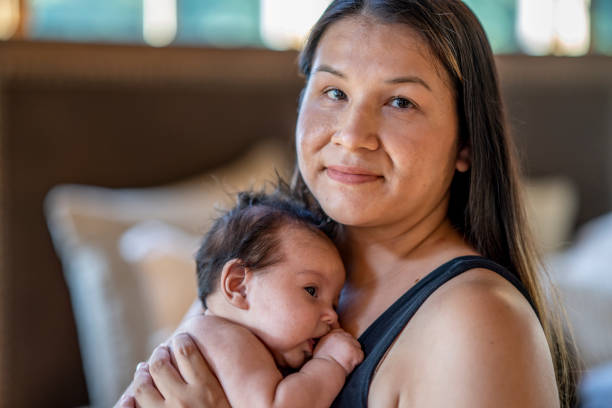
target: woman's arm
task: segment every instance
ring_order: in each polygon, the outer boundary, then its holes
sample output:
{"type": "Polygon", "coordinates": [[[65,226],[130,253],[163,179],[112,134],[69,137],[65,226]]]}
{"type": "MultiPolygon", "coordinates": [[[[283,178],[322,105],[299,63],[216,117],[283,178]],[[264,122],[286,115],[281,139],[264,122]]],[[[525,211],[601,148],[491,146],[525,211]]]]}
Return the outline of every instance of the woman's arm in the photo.
{"type": "MultiPolygon", "coordinates": [[[[232,406],[241,407],[325,408],[330,406],[344,383],[346,375],[361,361],[363,355],[358,341],[339,328],[332,331],[320,339],[312,358],[299,371],[284,378],[279,370],[271,353],[259,339],[247,328],[222,318],[214,316],[201,316],[190,319],[185,327],[205,357],[211,369],[217,376],[232,406]]],[[[159,387],[165,387],[165,382],[155,378],[155,384],[159,387]]],[[[166,395],[165,390],[160,388],[161,394],[166,395]]]]}
{"type": "Polygon", "coordinates": [[[117,404],[116,408],[133,408],[137,407],[148,408],[186,406],[194,408],[229,408],[230,406],[217,379],[208,366],[193,340],[190,336],[184,333],[180,333],[173,336],[169,342],[172,351],[166,346],[162,345],[155,349],[148,363],[142,363],[138,366],[132,383],[124,395],[117,404]],[[171,360],[175,356],[175,363],[171,360]]]}
{"type": "Polygon", "coordinates": [[[471,275],[476,278],[453,283],[447,288],[442,288],[426,302],[391,350],[371,384],[369,406],[383,406],[387,404],[377,404],[372,400],[383,397],[382,389],[393,394],[398,407],[497,407],[502,408],[519,407],[559,407],[559,401],[551,355],[541,325],[527,300],[510,284],[485,271],[485,279],[480,279],[477,271],[471,275]]]}
{"type": "Polygon", "coordinates": [[[204,313],[200,302],[197,298],[187,312],[173,336],[155,350],[147,363],[139,364],[134,375],[134,379],[115,406],[115,408],[135,408],[135,394],[142,402],[138,405],[143,408],[153,407],[172,406],[172,401],[181,401],[183,406],[209,408],[230,407],[223,390],[191,337],[182,332],[182,327],[193,317],[204,313]],[[163,395],[157,387],[156,383],[163,384],[163,395]],[[168,347],[177,352],[171,353],[168,347]]]}

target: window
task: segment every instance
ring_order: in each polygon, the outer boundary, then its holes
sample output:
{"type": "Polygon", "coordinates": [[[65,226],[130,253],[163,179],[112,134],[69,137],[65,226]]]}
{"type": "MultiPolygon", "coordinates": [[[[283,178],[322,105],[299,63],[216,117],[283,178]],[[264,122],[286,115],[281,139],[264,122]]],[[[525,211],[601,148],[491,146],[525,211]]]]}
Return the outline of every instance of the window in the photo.
{"type": "Polygon", "coordinates": [[[179,0],[178,5],[178,28],[176,43],[189,44],[212,44],[222,46],[238,46],[242,45],[253,46],[263,46],[260,34],[260,5],[258,0],[224,0],[220,1],[192,0],[179,0]]]}
{"type": "Polygon", "coordinates": [[[143,42],[142,0],[28,0],[28,20],[26,24],[28,28],[28,37],[36,39],[43,39],[90,42],[143,42]]]}
{"type": "Polygon", "coordinates": [[[608,0],[592,0],[591,10],[593,39],[593,51],[597,53],[612,55],[612,1],[608,0]]]}
{"type": "MultiPolygon", "coordinates": [[[[27,38],[90,42],[146,43],[154,46],[177,45],[203,45],[225,47],[240,46],[267,47],[279,49],[300,47],[309,28],[331,0],[0,0],[0,40],[16,35],[27,38]]],[[[463,0],[480,18],[495,53],[526,53],[536,55],[582,55],[586,53],[598,53],[612,55],[612,0],[463,0]]]]}
{"type": "Polygon", "coordinates": [[[488,0],[465,0],[464,2],[470,7],[480,20],[486,32],[494,52],[499,53],[513,53],[520,52],[520,50],[515,33],[516,9],[516,0],[498,0],[494,1],[488,0]]]}

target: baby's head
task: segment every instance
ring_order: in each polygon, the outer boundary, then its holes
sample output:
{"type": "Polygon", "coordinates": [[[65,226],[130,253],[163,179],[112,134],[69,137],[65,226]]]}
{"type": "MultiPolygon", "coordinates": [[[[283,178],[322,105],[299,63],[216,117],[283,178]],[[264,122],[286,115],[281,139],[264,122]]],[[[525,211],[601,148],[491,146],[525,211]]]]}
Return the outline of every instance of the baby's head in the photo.
{"type": "Polygon", "coordinates": [[[344,282],[345,272],[338,252],[332,241],[331,225],[307,210],[297,202],[280,193],[271,194],[244,192],[238,195],[238,204],[213,224],[196,256],[199,297],[204,305],[213,313],[247,327],[272,351],[278,365],[298,368],[312,353],[315,340],[326,334],[338,322],[334,308],[344,282]]]}

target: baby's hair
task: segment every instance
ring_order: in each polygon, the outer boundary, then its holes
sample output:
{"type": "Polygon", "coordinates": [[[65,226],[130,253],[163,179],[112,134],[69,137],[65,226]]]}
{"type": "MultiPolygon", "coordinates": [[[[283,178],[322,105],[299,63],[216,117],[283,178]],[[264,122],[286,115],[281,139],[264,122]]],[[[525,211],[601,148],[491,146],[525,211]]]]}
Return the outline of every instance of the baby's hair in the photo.
{"type": "Polygon", "coordinates": [[[283,254],[279,250],[280,238],[278,231],[283,226],[295,226],[321,232],[333,242],[335,242],[335,223],[307,209],[305,204],[293,195],[286,183],[279,179],[274,192],[268,193],[261,191],[245,191],[238,193],[236,205],[216,220],[205,236],[202,244],[195,257],[198,288],[198,295],[204,307],[206,307],[206,297],[216,290],[223,266],[230,260],[238,259],[244,267],[254,270],[260,269],[282,261],[283,254]]]}

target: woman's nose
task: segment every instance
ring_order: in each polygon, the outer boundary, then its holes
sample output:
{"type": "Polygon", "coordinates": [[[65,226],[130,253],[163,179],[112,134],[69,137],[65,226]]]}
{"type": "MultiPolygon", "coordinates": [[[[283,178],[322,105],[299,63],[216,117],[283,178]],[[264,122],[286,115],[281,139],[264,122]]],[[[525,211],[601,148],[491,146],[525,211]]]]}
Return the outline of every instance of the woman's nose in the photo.
{"type": "Polygon", "coordinates": [[[332,137],[332,143],[339,145],[349,150],[355,150],[364,149],[373,151],[378,149],[380,145],[378,130],[379,117],[372,109],[372,107],[365,104],[360,104],[352,102],[340,116],[338,120],[338,126],[332,137]]]}

